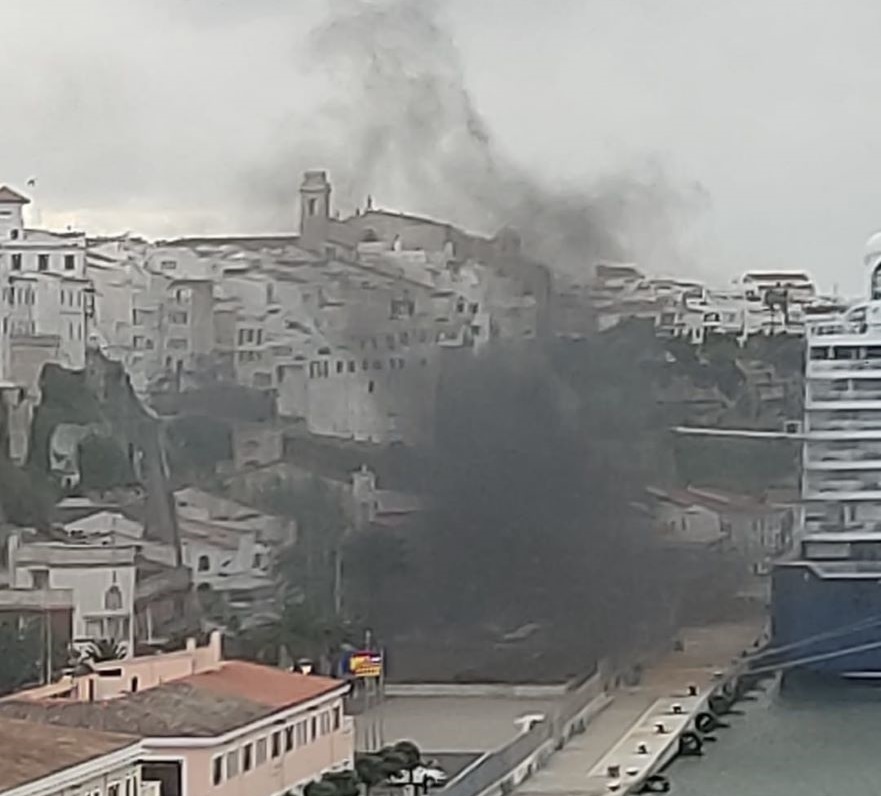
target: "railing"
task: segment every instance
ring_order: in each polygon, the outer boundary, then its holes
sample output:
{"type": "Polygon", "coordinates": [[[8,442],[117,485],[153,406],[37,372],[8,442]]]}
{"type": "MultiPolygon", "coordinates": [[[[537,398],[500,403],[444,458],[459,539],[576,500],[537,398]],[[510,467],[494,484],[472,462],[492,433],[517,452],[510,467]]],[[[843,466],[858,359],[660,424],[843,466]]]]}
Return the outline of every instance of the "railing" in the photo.
{"type": "Polygon", "coordinates": [[[867,430],[881,430],[881,416],[876,420],[864,419],[860,420],[832,419],[823,421],[815,419],[811,422],[811,426],[810,431],[825,431],[848,430],[864,431],[867,430]]]}
{"type": "Polygon", "coordinates": [[[811,389],[808,396],[808,402],[827,402],[848,401],[871,400],[881,400],[881,390],[848,390],[840,391],[811,389]]]}
{"type": "MultiPolygon", "coordinates": [[[[554,748],[558,748],[574,733],[573,723],[603,691],[603,673],[598,669],[593,675],[570,693],[553,715],[519,735],[506,745],[495,751],[486,755],[452,779],[443,792],[443,796],[477,796],[498,784],[504,793],[507,789],[504,783],[508,781],[514,771],[546,745],[548,757],[554,748]]],[[[514,782],[510,780],[510,787],[514,787],[514,782]]]]}
{"type": "Polygon", "coordinates": [[[808,375],[814,372],[845,371],[860,371],[881,370],[881,360],[876,359],[868,360],[848,360],[809,360],[807,364],[807,371],[808,375]]]}

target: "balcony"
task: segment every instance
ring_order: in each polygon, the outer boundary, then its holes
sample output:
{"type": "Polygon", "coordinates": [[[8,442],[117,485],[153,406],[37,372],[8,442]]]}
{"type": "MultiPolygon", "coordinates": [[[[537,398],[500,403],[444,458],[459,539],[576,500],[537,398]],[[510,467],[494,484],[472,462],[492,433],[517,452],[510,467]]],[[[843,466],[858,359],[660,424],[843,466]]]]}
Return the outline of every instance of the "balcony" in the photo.
{"type": "Polygon", "coordinates": [[[871,474],[864,474],[860,477],[809,477],[805,480],[804,489],[804,499],[809,500],[823,500],[840,501],[855,500],[860,501],[871,500],[881,501],[881,471],[876,470],[871,474]]]}
{"type": "Polygon", "coordinates": [[[813,489],[805,488],[803,496],[804,501],[831,501],[836,502],[859,501],[871,501],[881,503],[881,485],[875,489],[849,490],[829,490],[825,488],[819,489],[813,489]]]}
{"type": "Polygon", "coordinates": [[[812,392],[805,402],[805,409],[810,410],[828,410],[833,411],[848,410],[876,410],[881,409],[881,391],[850,391],[836,394],[829,394],[817,395],[812,392]]]}
{"type": "Polygon", "coordinates": [[[866,360],[846,359],[838,360],[809,360],[806,365],[806,375],[808,379],[820,379],[827,378],[831,379],[852,378],[881,378],[881,360],[877,359],[866,360]]]}
{"type": "Polygon", "coordinates": [[[850,457],[834,458],[831,457],[810,459],[805,462],[805,469],[813,471],[851,471],[874,470],[881,471],[881,454],[874,454],[880,458],[867,458],[863,459],[857,456],[850,457]]]}

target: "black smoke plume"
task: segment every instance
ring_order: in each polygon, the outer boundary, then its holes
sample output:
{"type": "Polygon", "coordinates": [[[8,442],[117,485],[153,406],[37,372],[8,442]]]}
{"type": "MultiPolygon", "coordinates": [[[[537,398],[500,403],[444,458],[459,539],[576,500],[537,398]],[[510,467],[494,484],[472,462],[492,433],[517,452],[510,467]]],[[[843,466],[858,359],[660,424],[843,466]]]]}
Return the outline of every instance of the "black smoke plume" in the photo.
{"type": "MultiPolygon", "coordinates": [[[[561,273],[583,274],[585,268],[602,259],[636,259],[652,270],[689,268],[677,242],[691,215],[703,205],[705,197],[699,186],[674,187],[659,163],[650,161],[628,173],[601,177],[593,185],[548,186],[537,175],[543,168],[526,169],[503,154],[467,88],[459,51],[443,20],[441,4],[435,0],[341,0],[332,4],[330,16],[310,35],[305,61],[320,70],[327,99],[320,111],[299,119],[286,154],[261,176],[264,190],[274,187],[273,198],[289,208],[293,203],[297,169],[320,166],[331,169],[340,204],[359,207],[370,193],[382,204],[426,213],[490,235],[506,225],[517,228],[531,253],[561,273]]],[[[550,124],[565,124],[565,111],[550,124]]],[[[529,113],[528,99],[524,98],[523,113],[529,113]]]]}

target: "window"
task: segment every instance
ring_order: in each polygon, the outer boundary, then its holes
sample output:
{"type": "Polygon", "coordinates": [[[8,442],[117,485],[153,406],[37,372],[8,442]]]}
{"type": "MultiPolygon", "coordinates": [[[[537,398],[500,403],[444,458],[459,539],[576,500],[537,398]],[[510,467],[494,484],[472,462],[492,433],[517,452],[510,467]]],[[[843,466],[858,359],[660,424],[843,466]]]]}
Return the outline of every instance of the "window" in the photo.
{"type": "Polygon", "coordinates": [[[10,231],[10,235],[11,239],[16,240],[20,237],[20,231],[17,229],[13,229],[10,231]]]}
{"type": "Polygon", "coordinates": [[[320,732],[322,736],[328,733],[330,729],[330,715],[327,711],[323,711],[320,716],[320,732]]]}
{"type": "Polygon", "coordinates": [[[181,311],[173,311],[169,313],[169,322],[173,324],[183,325],[188,323],[188,313],[181,311]]]}
{"type": "Polygon", "coordinates": [[[108,796],[119,796],[120,792],[120,787],[119,783],[113,783],[108,786],[107,792],[108,796]]]}
{"type": "Polygon", "coordinates": [[[242,763],[243,771],[246,772],[250,771],[253,765],[253,745],[249,743],[243,746],[242,753],[243,759],[242,763]]]}
{"type": "Polygon", "coordinates": [[[345,364],[343,361],[337,361],[336,364],[336,373],[339,374],[343,373],[344,368],[345,364]]]}
{"type": "Polygon", "coordinates": [[[365,371],[369,369],[369,360],[365,359],[362,362],[362,369],[365,371]]]}
{"type": "Polygon", "coordinates": [[[409,345],[409,333],[406,331],[401,331],[399,336],[401,344],[406,346],[409,345]]]}
{"type": "Polygon", "coordinates": [[[38,271],[47,271],[49,267],[49,254],[38,254],[38,271]]]}
{"type": "Polygon", "coordinates": [[[341,716],[342,710],[340,705],[338,705],[333,708],[333,731],[339,731],[341,724],[341,716]]]}
{"type": "Polygon", "coordinates": [[[22,256],[19,252],[11,255],[11,269],[14,271],[20,271],[22,267],[22,256]]]}
{"type": "Polygon", "coordinates": [[[64,255],[64,269],[69,271],[75,269],[76,262],[75,255],[69,254],[64,255]]]}
{"type": "Polygon", "coordinates": [[[133,782],[131,777],[127,777],[125,781],[125,796],[134,796],[133,787],[133,782]]]}
{"type": "Polygon", "coordinates": [[[220,754],[212,759],[212,781],[214,786],[217,786],[221,784],[223,777],[223,757],[220,754]]]}
{"type": "Polygon", "coordinates": [[[253,555],[252,564],[252,568],[261,568],[263,565],[263,557],[261,553],[256,553],[253,555]]]}
{"type": "Polygon", "coordinates": [[[257,740],[256,744],[255,765],[261,765],[267,760],[267,740],[265,737],[257,740]]]}
{"type": "Polygon", "coordinates": [[[386,334],[386,341],[387,347],[391,350],[395,350],[395,338],[393,334],[386,334]]]}
{"type": "Polygon", "coordinates": [[[166,271],[177,270],[177,260],[164,260],[160,262],[160,269],[166,271]]]}
{"type": "Polygon", "coordinates": [[[317,716],[313,715],[311,719],[310,738],[313,740],[317,738],[317,716]]]}
{"type": "Polygon", "coordinates": [[[351,373],[355,373],[356,371],[356,361],[352,360],[348,362],[348,372],[351,373]]]}
{"type": "Polygon", "coordinates": [[[373,380],[368,381],[368,387],[367,389],[368,393],[373,393],[375,389],[375,384],[373,380]]]}
{"type": "Polygon", "coordinates": [[[132,310],[132,324],[135,326],[139,326],[143,325],[144,319],[144,311],[134,308],[132,310]]]}
{"type": "Polygon", "coordinates": [[[117,611],[122,609],[122,593],[118,586],[112,585],[105,593],[104,600],[105,610],[111,611],[117,611]]]}
{"type": "Polygon", "coordinates": [[[306,734],[306,724],[305,720],[297,723],[296,726],[296,744],[299,748],[303,746],[307,743],[306,734]]]}
{"type": "Polygon", "coordinates": [[[126,616],[117,616],[115,617],[110,617],[106,619],[106,631],[103,635],[112,639],[123,640],[127,639],[129,635],[129,618],[126,616]]]}
{"type": "Polygon", "coordinates": [[[199,572],[207,572],[210,568],[210,564],[209,557],[203,554],[199,556],[197,568],[199,572]]]}
{"type": "Polygon", "coordinates": [[[179,338],[175,338],[170,340],[168,345],[169,349],[174,350],[186,350],[188,346],[187,345],[187,340],[179,338]]]}
{"type": "Polygon", "coordinates": [[[317,199],[313,198],[308,198],[308,212],[310,216],[316,215],[317,205],[317,199]]]}
{"type": "Polygon", "coordinates": [[[277,731],[272,734],[271,739],[271,752],[272,758],[276,758],[280,756],[281,752],[281,732],[277,731]]]}
{"type": "Polygon", "coordinates": [[[234,750],[227,753],[226,758],[226,772],[227,778],[231,778],[237,776],[239,772],[239,759],[238,750],[234,750]]]}
{"type": "Polygon", "coordinates": [[[285,728],[285,751],[288,752],[292,751],[294,746],[294,727],[295,726],[291,725],[285,728]]]}

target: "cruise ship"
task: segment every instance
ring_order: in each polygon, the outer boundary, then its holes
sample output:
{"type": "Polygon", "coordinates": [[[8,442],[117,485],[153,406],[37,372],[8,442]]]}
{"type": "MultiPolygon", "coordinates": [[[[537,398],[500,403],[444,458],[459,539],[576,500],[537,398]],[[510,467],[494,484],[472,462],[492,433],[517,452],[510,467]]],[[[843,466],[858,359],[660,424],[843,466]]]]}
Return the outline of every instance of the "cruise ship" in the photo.
{"type": "Polygon", "coordinates": [[[803,426],[799,435],[802,441],[802,517],[800,538],[793,556],[775,564],[772,575],[771,642],[769,651],[778,665],[812,673],[856,679],[881,678],[881,232],[867,242],[865,261],[869,284],[868,299],[855,304],[842,314],[810,324],[806,330],[805,395],[803,426]]]}

